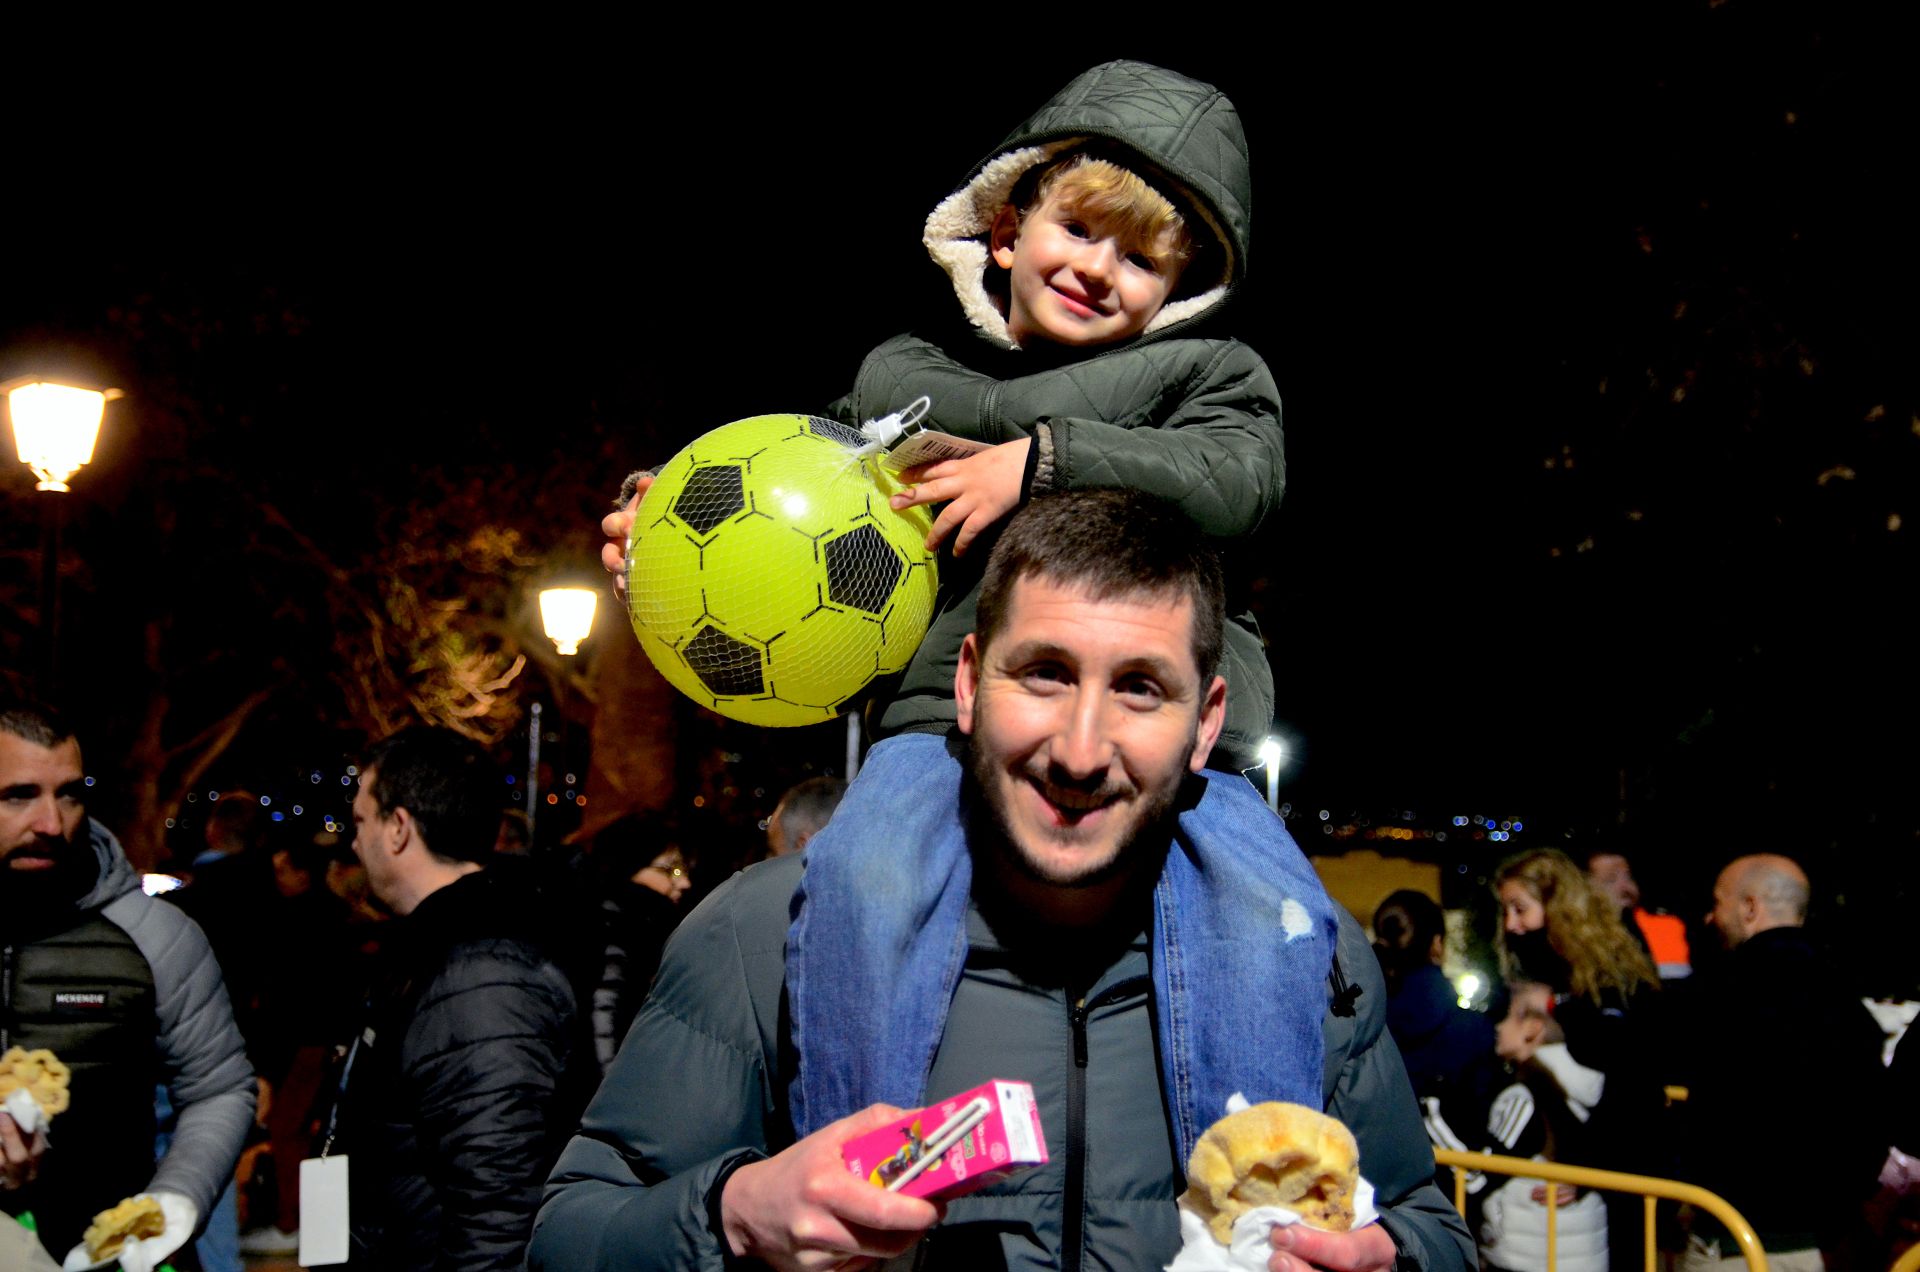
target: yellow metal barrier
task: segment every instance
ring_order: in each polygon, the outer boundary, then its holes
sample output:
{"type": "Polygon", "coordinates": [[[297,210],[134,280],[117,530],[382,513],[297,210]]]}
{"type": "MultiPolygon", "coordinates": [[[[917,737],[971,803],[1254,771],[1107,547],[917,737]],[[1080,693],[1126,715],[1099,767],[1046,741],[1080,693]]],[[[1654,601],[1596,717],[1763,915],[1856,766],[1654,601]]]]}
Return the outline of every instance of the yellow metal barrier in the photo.
{"type": "Polygon", "coordinates": [[[1916,1244],[1910,1248],[1895,1261],[1889,1272],[1920,1272],[1920,1244],[1916,1244]]]}
{"type": "MultiPolygon", "coordinates": [[[[1547,1211],[1547,1262],[1550,1269],[1556,1267],[1557,1213],[1552,1186],[1561,1183],[1593,1189],[1640,1194],[1644,1197],[1645,1265],[1647,1272],[1656,1271],[1655,1210],[1658,1199],[1684,1202],[1712,1214],[1729,1232],[1746,1258],[1750,1272],[1767,1272],[1767,1260],[1752,1226],[1723,1198],[1695,1185],[1660,1178],[1498,1155],[1435,1149],[1435,1161],[1455,1170],[1454,1205],[1465,1214],[1466,1171],[1544,1180],[1549,1188],[1547,1211]]],[[[1920,1260],[1911,1252],[1892,1272],[1920,1272],[1920,1260]]]]}

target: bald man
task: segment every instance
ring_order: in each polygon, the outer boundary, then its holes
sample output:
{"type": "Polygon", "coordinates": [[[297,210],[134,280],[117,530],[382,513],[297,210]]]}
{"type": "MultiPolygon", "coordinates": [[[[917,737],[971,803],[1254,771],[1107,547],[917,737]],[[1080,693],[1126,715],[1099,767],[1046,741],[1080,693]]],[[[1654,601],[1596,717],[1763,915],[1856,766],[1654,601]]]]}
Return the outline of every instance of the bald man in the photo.
{"type": "MultiPolygon", "coordinates": [[[[1879,1061],[1881,1033],[1844,977],[1826,963],[1804,930],[1811,888],[1804,870],[1786,856],[1759,854],[1734,859],[1717,877],[1708,921],[1731,952],[1710,974],[1698,977],[1691,1021],[1698,1031],[1679,1052],[1689,1065],[1682,1177],[1722,1195],[1755,1226],[1773,1268],[1789,1272],[1822,1272],[1821,1249],[1835,1250],[1871,1190],[1886,1149],[1873,1111],[1880,1106],[1884,1071],[1879,1061]],[[1782,1169],[1788,1157],[1803,1159],[1806,1169],[1782,1169]]],[[[1677,1272],[1746,1266],[1718,1223],[1699,1215],[1677,1272]]]]}
{"type": "Polygon", "coordinates": [[[1705,920],[1718,930],[1728,949],[1737,948],[1757,934],[1782,928],[1801,928],[1804,924],[1811,892],[1807,877],[1797,864],[1787,857],[1771,854],[1758,854],[1737,858],[1722,871],[1714,887],[1714,906],[1705,920]]]}

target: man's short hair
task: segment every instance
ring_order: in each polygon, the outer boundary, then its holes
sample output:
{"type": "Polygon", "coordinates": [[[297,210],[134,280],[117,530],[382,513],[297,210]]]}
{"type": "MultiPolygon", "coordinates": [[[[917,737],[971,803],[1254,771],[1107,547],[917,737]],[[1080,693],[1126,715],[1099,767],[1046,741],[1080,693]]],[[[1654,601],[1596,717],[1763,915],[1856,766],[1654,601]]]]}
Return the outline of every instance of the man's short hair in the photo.
{"type": "Polygon", "coordinates": [[[51,748],[75,736],[74,732],[54,709],[42,703],[4,694],[0,699],[0,731],[43,748],[51,748]]]}
{"type": "Polygon", "coordinates": [[[443,727],[411,726],[371,747],[362,767],[374,769],[371,797],[383,815],[405,807],[418,827],[430,853],[444,860],[482,862],[489,861],[498,831],[502,792],[499,773],[483,749],[474,741],[443,727]]]}
{"type": "Polygon", "coordinates": [[[824,776],[815,776],[802,781],[785,792],[776,809],[781,818],[781,827],[789,842],[805,839],[815,833],[829,821],[847,789],[847,783],[842,779],[824,776]]]}
{"type": "Polygon", "coordinates": [[[1194,525],[1172,505],[1136,490],[1098,488],[1037,497],[1011,518],[989,557],[978,598],[975,631],[981,648],[988,647],[1003,624],[1015,582],[1034,577],[1081,592],[1094,601],[1174,594],[1192,601],[1192,651],[1204,688],[1218,669],[1223,645],[1224,585],[1220,560],[1194,525]]]}

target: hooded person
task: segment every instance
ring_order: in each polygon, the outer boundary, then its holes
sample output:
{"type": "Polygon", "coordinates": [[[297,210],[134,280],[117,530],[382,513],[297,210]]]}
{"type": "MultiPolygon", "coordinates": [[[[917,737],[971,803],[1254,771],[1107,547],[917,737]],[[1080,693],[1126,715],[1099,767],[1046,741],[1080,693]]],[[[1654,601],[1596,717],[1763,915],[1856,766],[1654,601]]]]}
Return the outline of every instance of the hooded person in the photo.
{"type": "MultiPolygon", "coordinates": [[[[943,544],[940,605],[918,652],[901,676],[874,685],[868,719],[881,738],[945,733],[955,721],[953,685],[961,641],[972,628],[982,565],[1006,516],[1037,494],[1100,487],[1134,488],[1172,503],[1228,556],[1229,619],[1222,673],[1229,683],[1228,718],[1215,752],[1217,769],[1250,768],[1273,719],[1273,681],[1256,621],[1237,590],[1232,557],[1265,526],[1280,504],[1285,472],[1278,391],[1256,351],[1221,334],[1219,318],[1248,270],[1253,189],[1245,133],[1232,102],[1214,86],[1145,63],[1116,60],[1082,73],[994,147],[928,215],[922,239],[952,286],[940,317],[883,343],[866,356],[851,391],[826,412],[855,426],[930,401],[923,426],[987,445],[979,454],[902,473],[915,487],[893,505],[944,504],[932,536],[943,544]]],[[[603,562],[625,587],[624,544],[649,473],[635,472],[606,520],[603,562]]]]}
{"type": "MultiPolygon", "coordinates": [[[[1233,103],[1215,87],[1144,63],[1121,61],[1095,67],[1077,78],[996,146],[928,216],[922,241],[950,281],[953,299],[946,319],[886,341],[865,358],[852,390],[830,412],[853,425],[905,409],[923,395],[931,402],[922,426],[987,444],[993,449],[971,459],[903,474],[921,483],[907,504],[949,501],[956,551],[940,564],[947,595],[915,659],[874,709],[878,734],[944,732],[954,719],[953,676],[961,640],[972,628],[981,567],[1004,515],[1037,494],[1094,487],[1130,487],[1169,501],[1227,553],[1265,526],[1285,488],[1278,388],[1257,352],[1218,333],[1224,305],[1247,272],[1253,191],[1245,135],[1233,103]],[[1065,187],[1082,235],[1130,215],[1152,221],[1147,205],[1178,230],[1165,298],[1134,334],[1068,343],[1071,313],[1040,314],[1024,339],[1020,330],[1021,250],[1065,187]],[[976,492],[993,481],[964,468],[1012,470],[1012,488],[976,492]],[[1104,183],[1079,182],[1070,170],[1099,169],[1104,183]],[[1054,199],[1035,199],[1051,179],[1054,199]]],[[[1214,767],[1249,768],[1272,723],[1273,682],[1256,621],[1235,595],[1231,558],[1225,675],[1229,685],[1228,716],[1214,767]]],[[[1063,311],[1080,295],[1101,305],[1097,281],[1069,266],[1049,290],[1063,311]]]]}

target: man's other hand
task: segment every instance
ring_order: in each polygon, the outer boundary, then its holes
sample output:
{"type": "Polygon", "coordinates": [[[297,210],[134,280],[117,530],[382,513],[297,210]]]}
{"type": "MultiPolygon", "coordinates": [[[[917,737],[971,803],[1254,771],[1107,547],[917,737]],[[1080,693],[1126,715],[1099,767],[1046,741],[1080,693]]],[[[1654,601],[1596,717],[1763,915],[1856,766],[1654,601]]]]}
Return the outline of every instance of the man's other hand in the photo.
{"type": "Polygon", "coordinates": [[[47,1149],[47,1137],[44,1129],[37,1130],[30,1136],[24,1135],[11,1115],[0,1113],[0,1188],[11,1190],[22,1187],[36,1179],[40,1159],[47,1149]]]}
{"type": "Polygon", "coordinates": [[[1270,1272],[1306,1272],[1310,1269],[1324,1269],[1328,1272],[1383,1272],[1394,1264],[1397,1252],[1393,1240],[1377,1222],[1354,1231],[1342,1233],[1324,1231],[1297,1224],[1272,1228],[1271,1240],[1276,1252],[1268,1263],[1270,1272]]]}
{"type": "Polygon", "coordinates": [[[655,479],[651,474],[643,474],[638,477],[634,496],[625,507],[602,518],[601,531],[610,542],[602,546],[601,557],[604,568],[612,575],[615,593],[624,601],[627,589],[627,567],[624,553],[636,515],[638,505],[655,479]]]}
{"type": "Polygon", "coordinates": [[[941,1208],[925,1200],[891,1193],[851,1174],[840,1152],[844,1143],[897,1119],[906,1111],[886,1105],[875,1105],[817,1131],[769,1160],[742,1166],[729,1177],[722,1191],[721,1216],[726,1238],[735,1257],[758,1259],[777,1269],[860,1269],[907,1251],[941,1216],[941,1208]]]}

